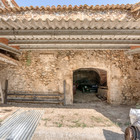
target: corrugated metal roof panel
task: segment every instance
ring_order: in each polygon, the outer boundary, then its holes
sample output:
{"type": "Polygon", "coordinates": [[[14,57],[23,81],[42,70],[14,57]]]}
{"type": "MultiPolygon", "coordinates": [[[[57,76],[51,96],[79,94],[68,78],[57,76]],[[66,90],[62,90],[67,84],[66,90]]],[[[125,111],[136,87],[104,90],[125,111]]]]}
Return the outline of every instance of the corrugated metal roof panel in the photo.
{"type": "Polygon", "coordinates": [[[4,121],[0,127],[0,139],[15,140],[30,140],[34,132],[41,117],[43,113],[43,111],[37,110],[19,110],[16,112],[10,117],[4,121]]]}

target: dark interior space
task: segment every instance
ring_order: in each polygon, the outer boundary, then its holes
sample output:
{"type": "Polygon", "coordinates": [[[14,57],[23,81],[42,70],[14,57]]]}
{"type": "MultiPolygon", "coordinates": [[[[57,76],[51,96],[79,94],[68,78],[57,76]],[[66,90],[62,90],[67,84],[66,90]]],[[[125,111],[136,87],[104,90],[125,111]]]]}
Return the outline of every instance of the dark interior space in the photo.
{"type": "Polygon", "coordinates": [[[79,69],[73,72],[73,89],[74,99],[74,103],[88,103],[103,100],[107,100],[107,72],[104,70],[99,69],[95,69],[91,68],[92,69],[79,69]]]}

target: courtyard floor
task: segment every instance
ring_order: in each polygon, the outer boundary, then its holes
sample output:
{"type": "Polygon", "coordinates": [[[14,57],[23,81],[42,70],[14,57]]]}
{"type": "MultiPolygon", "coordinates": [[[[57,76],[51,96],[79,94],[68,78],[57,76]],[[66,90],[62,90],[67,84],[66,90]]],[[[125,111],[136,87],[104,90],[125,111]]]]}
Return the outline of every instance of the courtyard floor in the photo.
{"type": "Polygon", "coordinates": [[[114,106],[107,104],[104,100],[104,102],[100,100],[95,97],[96,102],[88,103],[79,103],[78,101],[72,105],[67,106],[57,105],[48,105],[26,104],[17,104],[15,103],[10,105],[10,104],[5,106],[1,104],[0,111],[0,121],[3,121],[5,118],[9,116],[14,112],[19,109],[25,109],[44,110],[44,113],[34,134],[33,140],[87,140],[123,140],[124,138],[124,131],[126,127],[130,124],[129,121],[129,111],[132,106],[114,106]]]}

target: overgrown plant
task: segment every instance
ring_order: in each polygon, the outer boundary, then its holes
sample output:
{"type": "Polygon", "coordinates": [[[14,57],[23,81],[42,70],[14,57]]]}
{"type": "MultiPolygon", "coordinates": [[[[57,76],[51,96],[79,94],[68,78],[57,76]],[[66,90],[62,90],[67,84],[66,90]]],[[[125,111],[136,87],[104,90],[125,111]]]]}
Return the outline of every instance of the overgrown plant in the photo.
{"type": "Polygon", "coordinates": [[[28,51],[26,55],[26,65],[29,66],[31,65],[31,53],[30,55],[31,51],[28,51]]]}

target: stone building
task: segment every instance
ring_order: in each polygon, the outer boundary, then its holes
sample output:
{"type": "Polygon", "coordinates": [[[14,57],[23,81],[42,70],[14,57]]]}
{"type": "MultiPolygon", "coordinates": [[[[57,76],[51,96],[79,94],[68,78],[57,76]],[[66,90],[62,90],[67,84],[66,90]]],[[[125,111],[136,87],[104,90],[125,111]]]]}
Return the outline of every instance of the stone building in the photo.
{"type": "Polygon", "coordinates": [[[73,104],[73,86],[74,78],[78,78],[79,73],[84,73],[87,77],[94,77],[102,87],[105,83],[108,88],[107,95],[107,101],[112,104],[132,104],[140,102],[140,32],[140,3],[133,5],[128,4],[126,5],[108,5],[94,6],[82,5],[73,7],[70,5],[66,6],[38,7],[18,7],[16,3],[12,0],[11,1],[1,0],[0,17],[0,79],[3,84],[6,78],[9,80],[9,90],[18,91],[33,91],[40,92],[38,91],[46,92],[50,91],[53,92],[58,91],[63,94],[63,81],[66,80],[66,104],[73,104]],[[9,6],[5,5],[5,1],[9,3],[9,6]],[[2,60],[6,57],[6,61],[2,60]]]}

